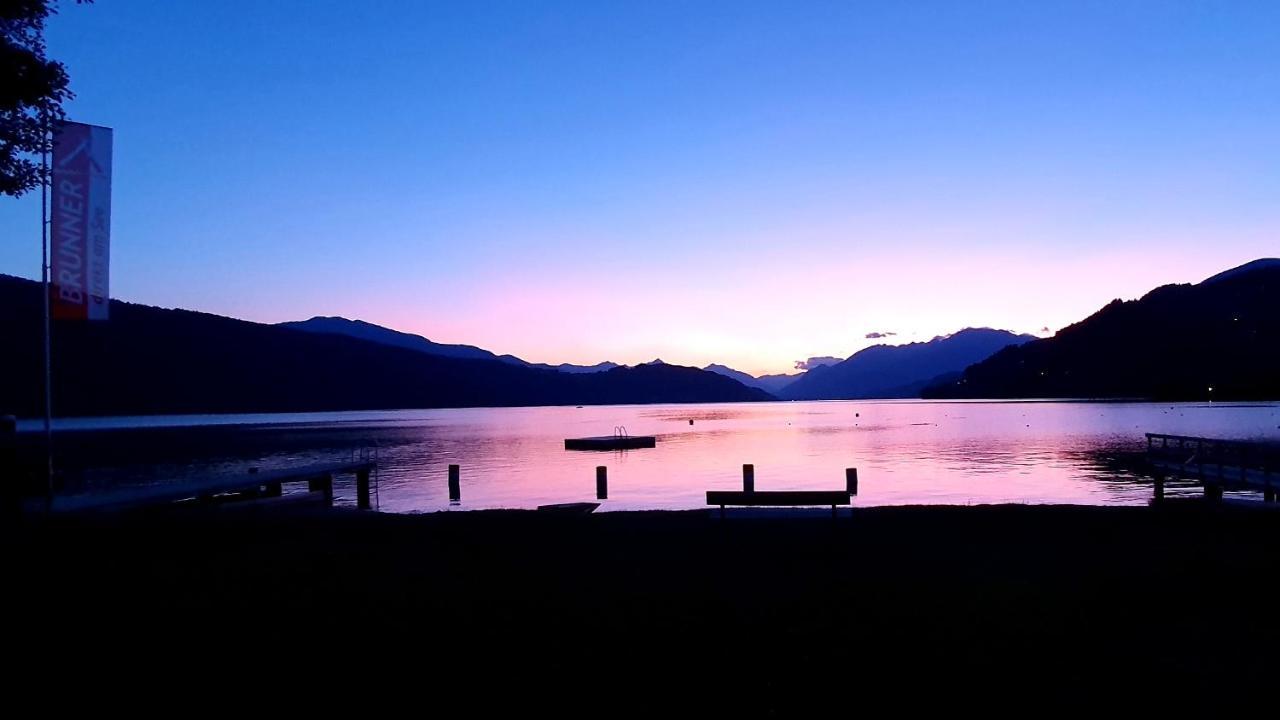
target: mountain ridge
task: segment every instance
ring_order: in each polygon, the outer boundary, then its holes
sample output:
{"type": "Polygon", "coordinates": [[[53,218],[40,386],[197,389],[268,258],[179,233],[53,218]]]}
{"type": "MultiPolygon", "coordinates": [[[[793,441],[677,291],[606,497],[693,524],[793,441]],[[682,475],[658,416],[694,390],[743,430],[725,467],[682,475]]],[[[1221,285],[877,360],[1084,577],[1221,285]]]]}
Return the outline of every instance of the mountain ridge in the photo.
{"type": "MultiPolygon", "coordinates": [[[[161,308],[112,300],[110,321],[57,323],[53,332],[53,399],[55,416],[332,411],[412,408],[755,401],[774,399],[767,393],[700,369],[666,364],[577,374],[523,366],[495,359],[450,358],[335,334],[307,332],[187,310],[161,308]]],[[[0,275],[0,337],[11,338],[10,350],[0,355],[0,412],[32,417],[43,413],[41,329],[42,290],[38,282],[0,275]]]]}
{"type": "Polygon", "coordinates": [[[770,374],[757,376],[717,363],[711,363],[701,369],[732,378],[745,385],[759,388],[775,395],[785,387],[800,377],[804,373],[784,374],[770,374]]]}
{"type": "Polygon", "coordinates": [[[1167,400],[1260,399],[1280,398],[1280,260],[1262,259],[1219,273],[1199,283],[1161,285],[1133,301],[1114,300],[1086,318],[1059,331],[1056,336],[1002,351],[966,369],[959,379],[927,388],[923,396],[931,398],[1131,398],[1167,400]]]}
{"type": "Polygon", "coordinates": [[[784,399],[798,400],[915,397],[933,380],[946,373],[957,372],[1008,345],[1034,340],[1035,336],[988,328],[966,328],[956,332],[936,337],[928,341],[897,345],[879,344],[864,348],[840,363],[811,370],[778,393],[784,399]]]}
{"type": "Polygon", "coordinates": [[[350,319],[340,316],[315,316],[307,320],[277,323],[276,326],[305,332],[337,334],[441,356],[469,359],[491,359],[518,365],[559,371],[569,373],[587,373],[607,371],[620,366],[616,363],[607,361],[589,365],[532,363],[510,354],[498,354],[474,345],[438,343],[423,336],[396,330],[358,319],[350,319]]]}

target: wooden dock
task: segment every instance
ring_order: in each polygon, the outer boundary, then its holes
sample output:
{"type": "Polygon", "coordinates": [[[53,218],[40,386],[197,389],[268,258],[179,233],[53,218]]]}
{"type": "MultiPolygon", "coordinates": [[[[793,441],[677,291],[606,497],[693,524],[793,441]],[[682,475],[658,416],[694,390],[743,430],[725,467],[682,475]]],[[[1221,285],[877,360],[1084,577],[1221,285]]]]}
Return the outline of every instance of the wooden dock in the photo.
{"type": "Polygon", "coordinates": [[[1203,485],[1206,498],[1221,499],[1224,489],[1250,490],[1262,492],[1266,502],[1274,502],[1280,486],[1280,442],[1228,440],[1204,437],[1147,433],[1147,460],[1155,476],[1155,496],[1158,501],[1163,498],[1165,477],[1172,477],[1198,481],[1203,485]]]}
{"type": "Polygon", "coordinates": [[[242,475],[222,476],[192,481],[53,497],[47,508],[54,513],[69,513],[122,510],[166,505],[187,501],[210,501],[216,497],[271,498],[281,496],[285,484],[306,482],[310,492],[320,493],[327,504],[333,501],[333,479],[335,475],[355,474],[357,487],[357,506],[362,509],[371,509],[370,476],[376,465],[374,460],[362,459],[350,461],[320,464],[260,472],[247,472],[242,475]]]}

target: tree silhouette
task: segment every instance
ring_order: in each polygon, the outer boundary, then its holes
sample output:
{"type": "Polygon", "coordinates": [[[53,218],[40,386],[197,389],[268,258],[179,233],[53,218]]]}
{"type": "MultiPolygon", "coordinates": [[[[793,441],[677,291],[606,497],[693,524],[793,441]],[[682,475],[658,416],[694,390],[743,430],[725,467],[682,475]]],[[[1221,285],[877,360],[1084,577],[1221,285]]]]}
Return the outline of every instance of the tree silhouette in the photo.
{"type": "MultiPolygon", "coordinates": [[[[68,73],[62,63],[47,58],[44,31],[46,19],[57,10],[57,0],[0,0],[0,37],[4,38],[0,52],[0,193],[16,197],[41,185],[46,171],[35,157],[51,149],[51,139],[47,131],[50,123],[64,118],[63,102],[71,98],[68,73]]],[[[77,0],[78,5],[93,0],[77,0]]]]}

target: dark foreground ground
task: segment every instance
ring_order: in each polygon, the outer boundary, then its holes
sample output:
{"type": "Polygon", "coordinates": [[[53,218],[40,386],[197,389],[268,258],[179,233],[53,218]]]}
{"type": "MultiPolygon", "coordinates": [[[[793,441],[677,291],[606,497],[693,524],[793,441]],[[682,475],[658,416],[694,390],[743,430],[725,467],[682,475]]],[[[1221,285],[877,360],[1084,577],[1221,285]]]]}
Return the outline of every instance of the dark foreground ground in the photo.
{"type": "Polygon", "coordinates": [[[1280,686],[1280,512],[1186,505],[1149,508],[1010,507],[869,509],[833,522],[829,517],[717,520],[703,513],[620,513],[572,517],[523,512],[473,512],[414,516],[206,511],[19,528],[9,533],[8,614],[9,696],[134,707],[151,704],[192,711],[223,703],[261,710],[283,699],[289,709],[384,706],[415,715],[439,715],[458,704],[469,718],[498,708],[607,716],[636,712],[793,715],[819,709],[847,716],[887,703],[899,710],[940,709],[951,715],[996,708],[1028,714],[1246,711],[1271,716],[1280,686]]]}

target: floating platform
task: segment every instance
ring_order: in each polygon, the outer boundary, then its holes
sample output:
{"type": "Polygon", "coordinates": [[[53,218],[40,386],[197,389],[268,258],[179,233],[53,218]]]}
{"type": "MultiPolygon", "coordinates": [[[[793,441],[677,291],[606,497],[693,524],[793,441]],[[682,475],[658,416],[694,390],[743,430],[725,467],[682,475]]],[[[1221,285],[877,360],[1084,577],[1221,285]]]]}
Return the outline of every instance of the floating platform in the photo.
{"type": "Polygon", "coordinates": [[[616,450],[652,448],[656,447],[656,436],[649,436],[612,435],[608,436],[577,438],[567,438],[564,442],[565,450],[616,450]]]}

